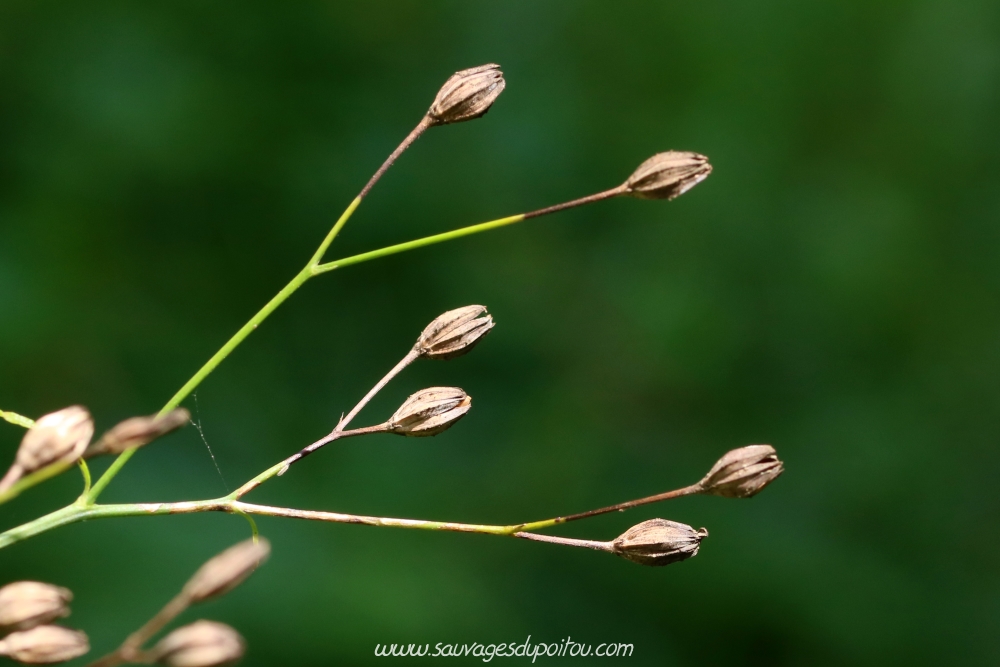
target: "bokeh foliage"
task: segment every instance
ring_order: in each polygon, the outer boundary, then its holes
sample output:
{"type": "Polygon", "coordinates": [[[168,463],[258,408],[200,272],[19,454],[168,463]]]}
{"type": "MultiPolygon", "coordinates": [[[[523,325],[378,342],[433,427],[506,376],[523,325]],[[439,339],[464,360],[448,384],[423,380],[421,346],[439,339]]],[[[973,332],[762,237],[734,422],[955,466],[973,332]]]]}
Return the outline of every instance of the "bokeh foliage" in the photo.
{"type": "MultiPolygon", "coordinates": [[[[410,392],[428,384],[457,384],[474,396],[473,411],[457,428],[429,442],[382,436],[339,444],[253,494],[252,501],[372,514],[504,523],[585,509],[693,482],[727,449],[754,442],[772,442],[787,462],[787,475],[753,501],[693,498],[566,527],[561,534],[608,539],[645,517],[663,516],[712,530],[697,559],[662,570],[644,569],[606,555],[482,536],[444,535],[260,519],[275,555],[244,587],[200,613],[232,624],[251,640],[247,665],[368,664],[376,642],[538,641],[635,642],[634,664],[884,665],[995,664],[1000,657],[996,478],[1000,348],[1000,4],[983,0],[761,2],[257,2],[5,2],[0,5],[0,407],[35,416],[77,401],[91,408],[100,426],[154,410],[302,265],[337,215],[423,112],[440,83],[456,68],[501,62],[509,87],[485,120],[430,131],[380,182],[333,248],[332,258],[581,196],[620,182],[646,156],[671,147],[709,154],[716,173],[675,203],[614,201],[330,274],[308,284],[207,381],[188,405],[200,420],[222,476],[192,427],[138,455],[103,497],[106,501],[191,499],[218,495],[318,436],[403,354],[425,323],[445,308],[487,303],[499,326],[472,355],[448,363],[419,362],[362,413],[358,426],[384,418],[410,392]]],[[[203,559],[248,534],[240,518],[209,515],[108,521],[71,526],[0,552],[0,577],[50,580],[76,591],[73,622],[90,633],[96,651],[107,650],[164,602],[203,559]]],[[[2,508],[3,528],[63,504],[79,491],[75,472],[2,508]]],[[[0,453],[13,454],[19,429],[0,423],[0,453]]]]}

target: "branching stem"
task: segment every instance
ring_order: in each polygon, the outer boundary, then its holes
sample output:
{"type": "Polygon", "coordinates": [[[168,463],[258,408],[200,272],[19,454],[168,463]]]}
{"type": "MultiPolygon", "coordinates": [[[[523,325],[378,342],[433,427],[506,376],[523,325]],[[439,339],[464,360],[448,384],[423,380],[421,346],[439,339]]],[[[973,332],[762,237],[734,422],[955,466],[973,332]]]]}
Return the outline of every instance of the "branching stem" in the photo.
{"type": "MultiPolygon", "coordinates": [[[[305,267],[206,362],[160,410],[162,415],[177,407],[272,313],[310,278],[343,267],[495,229],[525,220],[614,197],[628,193],[624,185],[589,196],[526,213],[506,217],[434,235],[325,263],[323,257],[335,238],[373,186],[404,150],[414,142],[431,124],[425,117],[390,156],[346,209],[324,239],[305,267]]],[[[80,520],[81,515],[97,511],[99,516],[109,516],[104,508],[125,506],[96,505],[98,497],[134,454],[136,450],[131,448],[119,455],[106,470],[74,504],[28,523],[0,534],[0,548],[31,535],[80,520]]],[[[245,484],[227,498],[226,503],[235,501],[270,478],[281,474],[292,464],[328,443],[341,438],[386,430],[386,424],[350,431],[344,430],[353,418],[384,385],[417,357],[412,351],[365,396],[329,435],[265,471],[245,484]]],[[[55,464],[24,477],[0,496],[0,505],[26,489],[64,471],[69,465],[55,464]]],[[[32,420],[13,413],[0,411],[0,418],[28,428],[33,424],[32,420]]],[[[524,525],[521,530],[534,530],[573,519],[565,517],[524,525]]],[[[208,511],[203,504],[194,503],[202,508],[195,511],[208,511]]],[[[188,506],[183,503],[174,503],[172,507],[188,506]]],[[[506,527],[491,527],[506,531],[506,527]]]]}

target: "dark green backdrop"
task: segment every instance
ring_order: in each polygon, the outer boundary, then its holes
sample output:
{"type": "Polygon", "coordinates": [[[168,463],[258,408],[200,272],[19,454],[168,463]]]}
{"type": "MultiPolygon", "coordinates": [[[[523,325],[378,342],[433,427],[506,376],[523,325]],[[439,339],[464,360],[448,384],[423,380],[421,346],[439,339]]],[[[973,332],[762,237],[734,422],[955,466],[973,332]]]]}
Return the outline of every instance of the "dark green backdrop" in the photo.
{"type": "MultiPolygon", "coordinates": [[[[504,539],[260,519],[275,548],[271,562],[231,596],[184,616],[223,619],[250,639],[247,665],[373,664],[376,642],[632,641],[635,665],[880,665],[995,664],[1000,660],[997,454],[1000,342],[1000,4],[986,0],[763,2],[5,2],[0,7],[0,407],[34,416],[77,402],[89,406],[101,428],[129,415],[152,413],[303,264],[334,219],[427,107],[440,83],[456,69],[493,61],[502,64],[509,86],[485,120],[431,131],[390,171],[344,231],[331,258],[554,203],[614,185],[653,152],[674,148],[705,152],[716,167],[710,180],[675,202],[614,201],[345,270],[307,284],[185,403],[199,416],[223,479],[192,427],[140,453],[102,498],[109,501],[194,499],[218,495],[322,434],[406,350],[425,323],[445,308],[486,303],[499,324],[468,358],[414,366],[363,413],[359,425],[383,419],[408,393],[428,384],[460,384],[476,401],[462,424],[432,441],[376,436],[327,449],[250,497],[259,502],[394,516],[505,523],[577,511],[693,482],[729,447],[770,441],[786,461],[787,474],[751,502],[696,497],[565,527],[558,534],[607,540],[641,519],[662,516],[711,529],[698,558],[664,569],[645,569],[604,554],[504,539]]],[[[96,653],[109,649],[164,602],[202,560],[249,533],[239,517],[204,516],[109,520],[64,528],[0,552],[0,579],[35,578],[70,586],[77,595],[71,622],[89,631],[96,653]]],[[[80,490],[73,471],[0,509],[3,529],[64,504],[80,490]]],[[[0,454],[13,456],[20,429],[0,423],[0,454]]]]}

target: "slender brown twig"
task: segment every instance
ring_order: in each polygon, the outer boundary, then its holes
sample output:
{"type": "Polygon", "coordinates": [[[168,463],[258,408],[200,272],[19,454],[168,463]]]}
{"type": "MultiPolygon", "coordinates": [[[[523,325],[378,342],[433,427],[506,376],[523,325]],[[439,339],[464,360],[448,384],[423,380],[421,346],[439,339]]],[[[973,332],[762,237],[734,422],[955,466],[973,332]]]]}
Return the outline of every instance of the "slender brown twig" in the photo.
{"type": "Polygon", "coordinates": [[[358,200],[364,198],[372,188],[380,179],[385,172],[393,165],[397,158],[429,128],[433,125],[433,121],[429,116],[425,115],[420,122],[394,151],[390,155],[381,166],[373,175],[363,188],[358,196],[358,200]]]}

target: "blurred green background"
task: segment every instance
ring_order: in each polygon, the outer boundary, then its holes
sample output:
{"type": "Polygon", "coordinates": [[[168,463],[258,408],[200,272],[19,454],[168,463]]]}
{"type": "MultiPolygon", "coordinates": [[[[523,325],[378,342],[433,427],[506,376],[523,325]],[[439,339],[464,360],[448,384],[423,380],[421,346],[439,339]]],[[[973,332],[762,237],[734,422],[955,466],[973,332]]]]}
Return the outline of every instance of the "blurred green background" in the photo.
{"type": "MultiPolygon", "coordinates": [[[[104,501],[164,501],[217,496],[319,436],[405,352],[425,324],[444,309],[486,303],[499,324],[474,354],[446,363],[418,362],[361,414],[358,426],[383,420],[410,392],[431,384],[458,384],[476,398],[470,417],[433,441],[377,436],[333,446],[249,496],[255,502],[391,516],[505,523],[579,511],[692,483],[726,450],[749,443],[772,442],[787,463],[787,474],[752,502],[694,497],[563,527],[557,534],[608,540],[640,520],[660,516],[711,529],[698,558],[664,569],[643,568],[601,553],[476,535],[438,534],[260,518],[259,525],[275,546],[271,562],[229,597],[184,615],[228,621],[250,640],[247,665],[377,664],[375,643],[573,641],[635,643],[634,665],[879,665],[997,664],[1000,659],[1000,497],[996,492],[1000,342],[1000,5],[986,0],[759,2],[33,2],[9,0],[0,5],[0,408],[36,416],[72,403],[86,404],[102,429],[129,415],[152,413],[303,264],[342,209],[424,112],[444,78],[457,69],[492,61],[502,64],[509,87],[484,120],[431,130],[384,177],[333,247],[330,259],[562,201],[618,184],[649,154],[672,148],[705,152],[716,167],[710,180],[675,202],[613,201],[336,272],[306,285],[188,400],[221,471],[192,427],[140,453],[103,496],[104,501]]],[[[76,592],[72,624],[89,632],[96,655],[108,650],[164,603],[201,561],[249,533],[239,517],[198,515],[76,524],[0,551],[0,579],[41,578],[76,592]]],[[[69,502],[80,490],[73,471],[1,508],[5,529],[69,502]]],[[[0,423],[0,455],[12,457],[22,432],[0,423]]]]}

